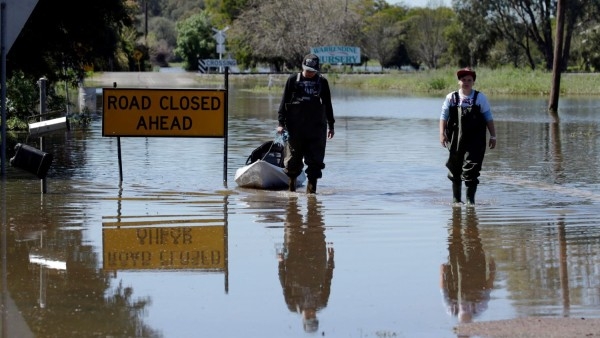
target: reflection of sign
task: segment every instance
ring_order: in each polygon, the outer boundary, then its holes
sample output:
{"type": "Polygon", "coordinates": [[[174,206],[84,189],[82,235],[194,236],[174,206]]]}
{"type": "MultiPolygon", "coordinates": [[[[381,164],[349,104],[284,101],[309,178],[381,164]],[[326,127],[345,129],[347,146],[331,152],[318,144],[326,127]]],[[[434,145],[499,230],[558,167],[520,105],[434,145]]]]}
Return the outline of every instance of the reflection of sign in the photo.
{"type": "Polygon", "coordinates": [[[319,57],[321,64],[329,63],[330,64],[361,64],[361,53],[359,47],[343,46],[324,46],[320,47],[311,47],[311,53],[315,54],[319,57]]]}
{"type": "Polygon", "coordinates": [[[227,67],[236,66],[237,64],[236,60],[234,59],[204,59],[204,66],[209,67],[227,67]]]}
{"type": "Polygon", "coordinates": [[[173,269],[225,270],[225,226],[183,226],[181,227],[137,227],[103,228],[103,269],[108,270],[173,269]]]}
{"type": "Polygon", "coordinates": [[[225,90],[204,90],[200,89],[180,90],[150,89],[129,89],[103,88],[103,115],[102,136],[159,136],[200,137],[224,137],[225,123],[225,90]]]}

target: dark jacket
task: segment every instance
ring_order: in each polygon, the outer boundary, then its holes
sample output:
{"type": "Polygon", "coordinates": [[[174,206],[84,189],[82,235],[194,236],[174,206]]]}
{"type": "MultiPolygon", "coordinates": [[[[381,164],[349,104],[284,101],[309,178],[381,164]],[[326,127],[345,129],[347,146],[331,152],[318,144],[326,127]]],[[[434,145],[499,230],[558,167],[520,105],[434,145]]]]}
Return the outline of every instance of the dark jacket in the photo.
{"type": "Polygon", "coordinates": [[[316,125],[327,124],[329,129],[333,129],[335,123],[331,98],[330,88],[327,79],[320,74],[318,74],[312,78],[306,78],[300,73],[290,75],[285,86],[283,95],[278,112],[278,116],[279,126],[286,127],[290,133],[299,130],[307,130],[316,125]]]}

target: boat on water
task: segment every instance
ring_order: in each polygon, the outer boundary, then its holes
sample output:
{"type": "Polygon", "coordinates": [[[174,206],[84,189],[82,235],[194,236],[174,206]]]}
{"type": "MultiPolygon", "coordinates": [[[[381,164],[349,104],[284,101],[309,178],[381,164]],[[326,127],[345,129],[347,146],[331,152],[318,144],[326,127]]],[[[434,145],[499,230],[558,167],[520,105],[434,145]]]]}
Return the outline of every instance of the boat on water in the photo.
{"type": "MultiPolygon", "coordinates": [[[[284,148],[283,144],[272,141],[268,141],[256,148],[249,156],[246,162],[246,165],[237,169],[235,175],[235,181],[239,187],[272,190],[276,190],[287,189],[289,185],[289,179],[284,170],[283,160],[284,158],[284,148]]],[[[303,171],[297,178],[297,187],[302,186],[307,179],[303,171]]]]}
{"type": "MultiPolygon", "coordinates": [[[[289,184],[289,178],[284,172],[282,167],[277,166],[263,160],[257,160],[255,162],[240,168],[236,170],[235,181],[239,187],[260,189],[275,190],[287,189],[289,184]]],[[[306,179],[304,172],[297,178],[297,187],[303,185],[306,179]]]]}

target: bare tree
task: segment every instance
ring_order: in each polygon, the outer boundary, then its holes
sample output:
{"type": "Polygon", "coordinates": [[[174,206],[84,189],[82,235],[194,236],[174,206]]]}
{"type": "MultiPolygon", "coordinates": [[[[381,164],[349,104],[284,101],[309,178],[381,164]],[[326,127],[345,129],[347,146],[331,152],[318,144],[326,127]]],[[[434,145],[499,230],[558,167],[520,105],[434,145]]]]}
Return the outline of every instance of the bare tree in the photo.
{"type": "Polygon", "coordinates": [[[357,33],[360,26],[358,16],[348,9],[348,0],[325,0],[315,1],[293,0],[251,0],[249,6],[234,22],[230,31],[230,36],[238,42],[243,44],[241,49],[246,53],[251,54],[251,59],[275,62],[281,62],[292,67],[298,67],[304,55],[308,53],[311,47],[336,44],[351,45],[358,41],[360,37],[357,33]]]}

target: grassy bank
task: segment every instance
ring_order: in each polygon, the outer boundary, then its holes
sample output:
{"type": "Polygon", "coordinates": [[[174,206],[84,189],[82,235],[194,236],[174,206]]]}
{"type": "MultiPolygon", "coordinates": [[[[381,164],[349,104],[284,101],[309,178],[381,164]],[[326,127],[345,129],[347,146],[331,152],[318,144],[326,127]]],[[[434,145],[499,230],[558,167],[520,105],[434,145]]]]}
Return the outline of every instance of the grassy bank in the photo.
{"type": "MultiPolygon", "coordinates": [[[[427,71],[408,73],[393,73],[382,75],[371,76],[358,82],[354,77],[339,76],[339,84],[356,85],[365,88],[390,89],[405,92],[412,92],[438,94],[443,94],[458,88],[458,82],[456,78],[454,69],[442,69],[444,70],[427,71]]],[[[477,69],[477,77],[475,87],[491,95],[525,95],[529,96],[534,95],[546,96],[550,94],[552,78],[551,72],[531,71],[526,71],[511,69],[492,70],[488,69],[477,69]]],[[[561,78],[561,95],[600,95],[600,74],[584,74],[562,73],[561,78]]]]}
{"type": "MultiPolygon", "coordinates": [[[[458,82],[455,75],[456,69],[439,69],[426,71],[410,72],[393,71],[385,74],[346,74],[333,72],[325,74],[332,85],[339,85],[353,87],[368,90],[388,90],[398,92],[437,96],[444,95],[458,88],[458,82]]],[[[506,69],[476,69],[477,75],[475,87],[489,95],[502,96],[548,96],[551,90],[552,72],[506,69]]],[[[562,73],[560,91],[562,96],[600,96],[600,73],[562,73]]],[[[288,75],[273,75],[275,86],[282,86],[288,75]]],[[[258,91],[269,90],[264,84],[268,82],[268,75],[264,75],[264,80],[254,89],[258,91]]],[[[249,81],[246,75],[233,75],[233,81],[249,81]]]]}
{"type": "MultiPolygon", "coordinates": [[[[458,82],[455,75],[456,69],[448,69],[433,70],[413,72],[394,71],[378,74],[353,74],[330,72],[325,74],[332,85],[345,86],[367,90],[380,90],[419,95],[441,96],[458,88],[458,82]]],[[[513,68],[495,69],[478,68],[475,88],[484,92],[488,95],[501,96],[549,96],[551,88],[552,72],[511,69],[513,68]]],[[[600,73],[562,73],[560,91],[562,96],[600,96],[600,73]]],[[[232,83],[243,84],[251,88],[256,92],[281,91],[289,74],[238,74],[232,73],[229,78],[232,83]],[[268,86],[269,81],[272,85],[268,86]]],[[[223,74],[202,74],[192,73],[183,73],[177,76],[188,76],[200,84],[217,84],[223,82],[223,74]]],[[[104,83],[102,73],[98,73],[85,79],[85,86],[96,87],[112,86],[112,83],[104,83]]]]}

